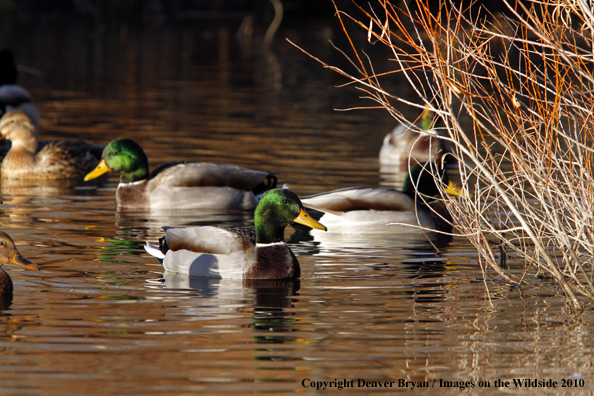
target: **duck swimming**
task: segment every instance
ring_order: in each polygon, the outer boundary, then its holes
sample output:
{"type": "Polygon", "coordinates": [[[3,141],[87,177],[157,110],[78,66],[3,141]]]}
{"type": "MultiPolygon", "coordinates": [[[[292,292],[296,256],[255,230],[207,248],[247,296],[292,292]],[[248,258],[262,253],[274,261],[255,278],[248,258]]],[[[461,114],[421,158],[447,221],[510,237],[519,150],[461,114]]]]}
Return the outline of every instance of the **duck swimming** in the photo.
{"type": "Polygon", "coordinates": [[[300,267],[297,259],[284,239],[284,231],[286,226],[294,222],[316,229],[325,231],[326,227],[309,216],[295,193],[286,189],[274,189],[264,194],[254,213],[255,230],[250,228],[224,228],[212,226],[167,229],[164,237],[160,238],[160,246],[148,244],[144,247],[150,255],[163,259],[163,266],[166,271],[192,276],[243,279],[292,279],[300,277],[300,267]]]}
{"type": "Polygon", "coordinates": [[[99,160],[93,153],[95,146],[79,140],[75,141],[60,140],[44,142],[42,145],[38,143],[34,126],[27,114],[21,110],[13,110],[3,115],[0,121],[0,139],[10,140],[12,144],[1,165],[1,173],[2,179],[36,180],[48,180],[67,179],[81,177],[96,166],[99,160]]]}
{"type": "MultiPolygon", "coordinates": [[[[303,198],[303,206],[323,213],[320,220],[328,226],[331,232],[338,233],[400,233],[413,231],[410,227],[399,225],[387,225],[392,223],[410,224],[432,230],[450,232],[452,219],[443,202],[431,198],[439,195],[440,191],[432,172],[439,169],[437,164],[424,163],[413,166],[405,178],[401,191],[383,188],[368,188],[356,187],[337,190],[303,198]]],[[[444,170],[440,170],[436,176],[441,184],[447,186],[446,193],[458,196],[467,196],[467,194],[451,182],[444,170]]]]}
{"type": "Polygon", "coordinates": [[[29,269],[35,269],[39,270],[38,266],[21,255],[18,251],[12,239],[7,233],[0,231],[0,299],[9,300],[12,298],[13,288],[13,284],[11,279],[7,272],[2,269],[2,264],[13,264],[22,266],[29,269]]]}
{"type": "Polygon", "coordinates": [[[439,138],[439,133],[433,126],[433,116],[431,111],[426,107],[421,116],[420,122],[415,125],[411,125],[401,124],[394,128],[384,139],[379,155],[380,164],[385,165],[390,165],[407,166],[409,162],[413,165],[417,163],[430,162],[439,162],[441,158],[446,152],[450,151],[447,142],[439,138]]]}
{"type": "Polygon", "coordinates": [[[256,195],[276,186],[277,179],[274,173],[235,166],[218,164],[193,162],[178,162],[166,163],[149,173],[148,158],[140,146],[131,139],[119,138],[108,143],[103,152],[101,161],[97,167],[84,178],[86,182],[112,170],[120,173],[120,182],[116,191],[116,201],[119,209],[135,210],[150,209],[230,209],[253,210],[258,202],[256,195]]]}

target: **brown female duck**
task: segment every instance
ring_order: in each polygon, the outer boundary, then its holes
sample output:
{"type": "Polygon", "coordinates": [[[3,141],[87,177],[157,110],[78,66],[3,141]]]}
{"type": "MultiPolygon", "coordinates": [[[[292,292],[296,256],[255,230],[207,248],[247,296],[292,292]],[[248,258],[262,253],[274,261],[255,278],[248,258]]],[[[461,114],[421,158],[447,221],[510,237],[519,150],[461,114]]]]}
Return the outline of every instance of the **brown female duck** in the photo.
{"type": "Polygon", "coordinates": [[[74,141],[51,141],[39,144],[36,137],[35,128],[27,114],[21,110],[14,110],[4,114],[0,120],[0,139],[5,139],[12,141],[12,146],[2,162],[1,169],[1,175],[3,179],[35,180],[48,180],[67,179],[81,177],[91,170],[99,163],[99,159],[92,152],[96,147],[80,140],[74,141]]]}
{"type": "Polygon", "coordinates": [[[35,269],[39,270],[38,266],[21,255],[18,251],[13,241],[9,235],[4,232],[0,231],[0,300],[8,301],[12,298],[13,288],[12,280],[11,279],[7,272],[2,269],[2,264],[13,264],[22,266],[29,269],[35,269]]]}

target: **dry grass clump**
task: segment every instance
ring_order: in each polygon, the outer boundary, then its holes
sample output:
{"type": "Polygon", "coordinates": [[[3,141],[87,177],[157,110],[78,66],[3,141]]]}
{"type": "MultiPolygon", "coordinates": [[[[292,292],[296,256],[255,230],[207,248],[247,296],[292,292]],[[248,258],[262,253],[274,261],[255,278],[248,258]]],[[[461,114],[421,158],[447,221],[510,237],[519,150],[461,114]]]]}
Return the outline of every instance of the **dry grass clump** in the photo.
{"type": "Polygon", "coordinates": [[[375,0],[360,8],[361,14],[353,17],[336,10],[352,48],[341,50],[354,66],[353,73],[324,64],[345,76],[378,105],[385,108],[399,121],[407,121],[397,109],[403,104],[421,107],[428,105],[445,123],[444,134],[455,146],[455,154],[460,160],[459,172],[462,185],[472,194],[472,198],[447,200],[457,228],[478,248],[484,272],[489,266],[509,282],[519,283],[536,273],[551,276],[569,299],[574,309],[580,310],[585,299],[594,298],[594,192],[592,166],[594,134],[593,110],[594,104],[594,15],[585,0],[550,0],[502,1],[507,6],[506,17],[489,15],[476,4],[457,5],[447,1],[440,1],[439,11],[430,12],[425,1],[408,2],[375,0]],[[364,29],[371,44],[385,46],[391,53],[393,67],[387,71],[375,71],[373,64],[351,39],[352,26],[364,29]],[[404,77],[424,104],[415,103],[384,89],[395,74],[404,77]],[[521,258],[526,266],[523,275],[502,267],[493,250],[495,244],[521,258]]]}

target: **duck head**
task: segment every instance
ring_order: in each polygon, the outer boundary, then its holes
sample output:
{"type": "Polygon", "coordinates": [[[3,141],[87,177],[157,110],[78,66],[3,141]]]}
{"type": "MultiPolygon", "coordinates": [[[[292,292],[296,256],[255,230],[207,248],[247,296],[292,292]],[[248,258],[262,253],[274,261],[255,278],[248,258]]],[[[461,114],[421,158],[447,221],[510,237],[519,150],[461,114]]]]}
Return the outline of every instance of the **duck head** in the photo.
{"type": "Polygon", "coordinates": [[[0,231],[0,265],[5,264],[13,264],[17,265],[22,266],[29,269],[35,269],[39,270],[38,265],[27,259],[19,253],[13,241],[9,235],[4,232],[0,231]]]}
{"type": "Polygon", "coordinates": [[[120,182],[127,183],[143,180],[148,178],[148,160],[146,155],[142,149],[137,143],[130,139],[124,138],[118,138],[108,143],[102,154],[102,159],[95,169],[85,176],[84,180],[86,181],[94,179],[112,170],[120,173],[120,182]]]}
{"type": "Polygon", "coordinates": [[[259,243],[271,243],[284,241],[284,230],[292,221],[312,228],[327,231],[326,227],[315,220],[306,212],[298,196],[292,191],[285,189],[272,189],[263,196],[258,205],[255,211],[254,217],[256,232],[256,241],[259,243]]]}
{"type": "Polygon", "coordinates": [[[0,140],[5,139],[10,140],[12,144],[12,148],[23,148],[32,153],[37,152],[37,140],[35,131],[35,127],[27,114],[21,110],[14,110],[4,114],[0,120],[0,140]]]}

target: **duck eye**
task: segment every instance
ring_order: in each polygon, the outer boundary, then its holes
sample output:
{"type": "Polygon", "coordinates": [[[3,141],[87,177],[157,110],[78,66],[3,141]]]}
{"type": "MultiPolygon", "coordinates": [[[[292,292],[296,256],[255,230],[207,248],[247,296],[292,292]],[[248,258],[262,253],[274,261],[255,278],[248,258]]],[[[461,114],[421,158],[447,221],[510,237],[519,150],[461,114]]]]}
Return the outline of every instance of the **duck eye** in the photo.
{"type": "Polygon", "coordinates": [[[110,155],[110,156],[114,156],[118,154],[117,151],[113,151],[115,152],[111,152],[110,155]]]}
{"type": "Polygon", "coordinates": [[[286,205],[287,203],[288,205],[288,200],[287,199],[283,199],[282,204],[286,205]]]}

